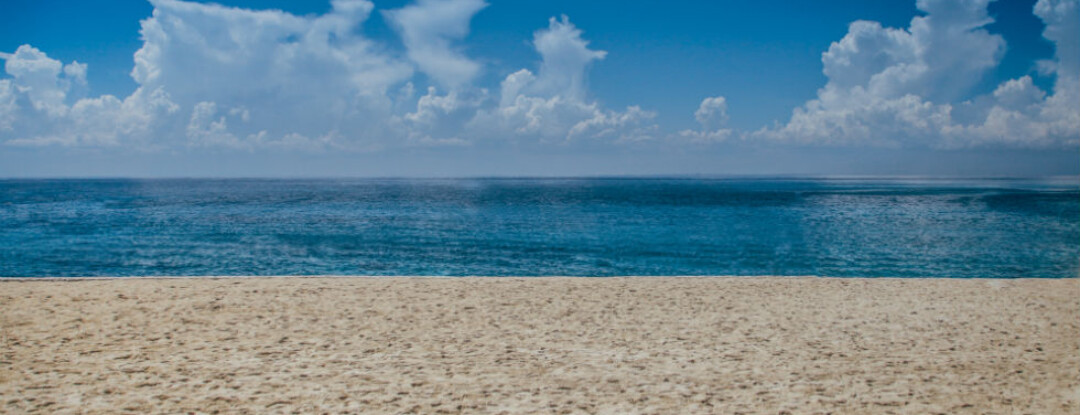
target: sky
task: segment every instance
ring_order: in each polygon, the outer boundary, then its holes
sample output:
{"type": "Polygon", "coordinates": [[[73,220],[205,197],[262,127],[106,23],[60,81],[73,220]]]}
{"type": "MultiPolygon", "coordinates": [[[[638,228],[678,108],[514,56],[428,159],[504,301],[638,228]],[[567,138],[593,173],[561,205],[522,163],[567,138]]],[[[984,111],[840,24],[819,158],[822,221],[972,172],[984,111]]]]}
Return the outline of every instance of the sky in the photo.
{"type": "Polygon", "coordinates": [[[7,0],[0,5],[0,177],[169,177],[711,175],[816,175],[1027,176],[1080,175],[1080,0],[1001,0],[669,2],[441,0],[385,1],[230,0],[214,3],[171,0],[89,2],[7,0]]]}

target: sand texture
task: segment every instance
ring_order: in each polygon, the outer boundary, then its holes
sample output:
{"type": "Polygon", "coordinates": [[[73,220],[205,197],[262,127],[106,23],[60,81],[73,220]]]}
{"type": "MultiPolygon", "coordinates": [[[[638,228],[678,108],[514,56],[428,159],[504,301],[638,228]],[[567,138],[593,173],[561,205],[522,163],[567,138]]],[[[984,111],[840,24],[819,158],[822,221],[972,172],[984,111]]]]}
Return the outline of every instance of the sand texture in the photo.
{"type": "Polygon", "coordinates": [[[756,413],[989,413],[1080,414],[1080,280],[941,280],[778,278],[462,278],[205,278],[0,282],[0,413],[601,413],[605,414],[756,413]]]}

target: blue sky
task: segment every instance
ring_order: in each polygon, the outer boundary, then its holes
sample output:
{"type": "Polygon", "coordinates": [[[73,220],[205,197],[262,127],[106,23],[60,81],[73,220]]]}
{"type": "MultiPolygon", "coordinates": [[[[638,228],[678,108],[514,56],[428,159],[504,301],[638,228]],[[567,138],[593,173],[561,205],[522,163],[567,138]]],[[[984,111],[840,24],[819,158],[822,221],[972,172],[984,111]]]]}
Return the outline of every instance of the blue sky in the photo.
{"type": "Polygon", "coordinates": [[[1075,40],[1043,35],[1048,23],[1066,34],[1077,32],[1076,0],[956,0],[886,1],[637,2],[363,1],[220,1],[219,6],[171,1],[85,2],[10,0],[0,6],[0,52],[7,62],[58,63],[32,67],[43,72],[0,73],[9,90],[7,112],[0,83],[0,176],[375,175],[772,174],[911,174],[1024,175],[1080,173],[1075,40]],[[162,76],[131,76],[137,50],[164,50],[141,63],[162,76]],[[142,34],[156,6],[158,37],[142,34]],[[325,37],[319,24],[339,24],[325,37]],[[251,10],[281,10],[255,18],[251,10]]]}

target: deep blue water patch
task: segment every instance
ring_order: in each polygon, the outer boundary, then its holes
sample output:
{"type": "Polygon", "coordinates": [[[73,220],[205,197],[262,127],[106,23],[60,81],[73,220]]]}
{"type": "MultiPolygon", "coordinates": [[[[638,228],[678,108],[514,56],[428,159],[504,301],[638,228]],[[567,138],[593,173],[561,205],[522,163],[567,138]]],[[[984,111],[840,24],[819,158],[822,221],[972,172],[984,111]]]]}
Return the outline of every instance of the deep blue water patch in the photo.
{"type": "Polygon", "coordinates": [[[565,275],[579,276],[654,275],[809,275],[835,276],[1048,278],[1077,277],[1080,264],[1080,185],[1074,180],[796,180],[657,179],[245,180],[0,180],[0,276],[311,275],[465,275],[502,276],[565,275]]]}

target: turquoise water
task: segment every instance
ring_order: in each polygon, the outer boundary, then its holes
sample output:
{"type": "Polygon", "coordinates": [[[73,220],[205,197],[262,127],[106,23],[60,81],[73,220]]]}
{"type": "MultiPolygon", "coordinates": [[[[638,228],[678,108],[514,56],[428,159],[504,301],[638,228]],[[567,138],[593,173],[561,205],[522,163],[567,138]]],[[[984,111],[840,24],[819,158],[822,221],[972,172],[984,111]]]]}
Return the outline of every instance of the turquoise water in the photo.
{"type": "Polygon", "coordinates": [[[586,276],[641,275],[800,275],[922,277],[1077,277],[1080,260],[1080,186],[1076,180],[836,180],[639,179],[269,180],[0,180],[0,276],[277,275],[563,275],[586,276]]]}

